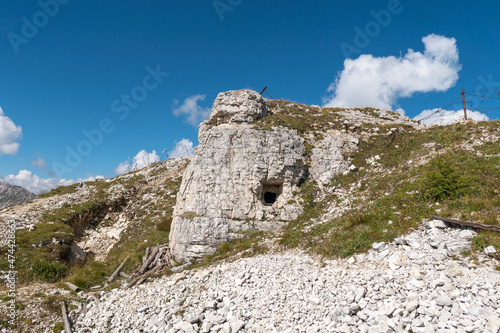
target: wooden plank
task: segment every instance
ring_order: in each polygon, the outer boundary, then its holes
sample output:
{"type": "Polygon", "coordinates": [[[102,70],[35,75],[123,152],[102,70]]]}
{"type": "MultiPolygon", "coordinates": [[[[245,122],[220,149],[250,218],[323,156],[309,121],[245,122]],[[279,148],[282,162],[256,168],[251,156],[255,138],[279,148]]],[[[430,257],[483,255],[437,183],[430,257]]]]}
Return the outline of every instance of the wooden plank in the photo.
{"type": "Polygon", "coordinates": [[[440,220],[444,222],[456,225],[465,226],[473,228],[486,230],[500,232],[500,226],[496,226],[483,224],[479,223],[463,221],[446,218],[439,217],[435,216],[431,217],[434,219],[440,220]]]}
{"type": "Polygon", "coordinates": [[[108,277],[107,283],[112,283],[116,277],[120,272],[127,260],[128,260],[129,256],[128,255],[125,259],[114,272],[109,278],[108,277]]]}
{"type": "Polygon", "coordinates": [[[66,306],[64,300],[62,303],[62,313],[64,325],[64,328],[66,333],[70,333],[72,332],[71,327],[69,322],[69,318],[68,318],[66,306]]]}
{"type": "Polygon", "coordinates": [[[123,272],[119,272],[119,276],[123,277],[130,280],[132,277],[129,275],[123,272]]]}

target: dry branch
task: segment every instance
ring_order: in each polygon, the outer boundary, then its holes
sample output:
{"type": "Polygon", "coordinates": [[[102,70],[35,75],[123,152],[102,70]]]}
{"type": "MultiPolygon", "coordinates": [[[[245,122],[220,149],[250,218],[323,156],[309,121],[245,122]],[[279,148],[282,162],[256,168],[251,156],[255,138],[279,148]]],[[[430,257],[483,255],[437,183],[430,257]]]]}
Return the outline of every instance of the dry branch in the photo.
{"type": "Polygon", "coordinates": [[[112,275],[108,278],[107,283],[112,283],[116,277],[120,272],[127,260],[128,260],[129,256],[128,255],[125,259],[119,266],[112,275]]]}

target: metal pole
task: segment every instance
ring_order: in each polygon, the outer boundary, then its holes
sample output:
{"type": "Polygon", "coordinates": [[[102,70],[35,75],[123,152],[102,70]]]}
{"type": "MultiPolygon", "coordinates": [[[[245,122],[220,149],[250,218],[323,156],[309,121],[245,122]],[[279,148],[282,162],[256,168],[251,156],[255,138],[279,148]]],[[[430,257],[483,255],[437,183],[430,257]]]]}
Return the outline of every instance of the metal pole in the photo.
{"type": "Polygon", "coordinates": [[[265,86],[265,88],[261,91],[260,95],[262,95],[267,88],[267,86],[265,86]]]}
{"type": "Polygon", "coordinates": [[[467,120],[467,114],[465,99],[465,93],[463,88],[461,92],[462,94],[463,105],[464,115],[464,119],[467,120]]]}

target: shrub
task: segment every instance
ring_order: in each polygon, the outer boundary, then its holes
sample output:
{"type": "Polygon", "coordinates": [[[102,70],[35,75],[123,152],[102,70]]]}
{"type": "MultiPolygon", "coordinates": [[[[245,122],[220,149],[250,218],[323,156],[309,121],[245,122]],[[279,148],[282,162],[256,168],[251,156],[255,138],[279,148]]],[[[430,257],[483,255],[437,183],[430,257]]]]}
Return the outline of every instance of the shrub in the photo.
{"type": "Polygon", "coordinates": [[[465,194],[467,187],[469,186],[466,178],[462,174],[458,168],[458,162],[456,154],[448,153],[446,154],[432,159],[429,163],[427,171],[423,174],[423,193],[426,198],[437,201],[441,201],[450,198],[457,198],[465,194]]]}
{"type": "Polygon", "coordinates": [[[53,283],[58,281],[66,275],[67,271],[67,266],[57,261],[52,261],[45,259],[40,259],[33,264],[32,271],[33,276],[37,279],[41,280],[45,282],[53,283]]]}

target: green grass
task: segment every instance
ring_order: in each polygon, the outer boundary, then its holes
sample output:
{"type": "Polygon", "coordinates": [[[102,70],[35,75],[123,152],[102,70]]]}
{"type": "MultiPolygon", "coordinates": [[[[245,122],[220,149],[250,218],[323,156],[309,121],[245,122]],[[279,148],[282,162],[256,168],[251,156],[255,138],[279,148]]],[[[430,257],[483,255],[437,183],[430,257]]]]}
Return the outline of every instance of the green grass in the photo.
{"type": "MultiPolygon", "coordinates": [[[[64,276],[66,271],[65,266],[65,260],[69,250],[70,245],[74,239],[71,227],[59,222],[55,223],[39,223],[34,231],[29,231],[25,229],[17,231],[16,236],[16,243],[17,245],[15,254],[16,258],[15,267],[17,274],[18,283],[23,284],[28,284],[35,281],[44,282],[54,282],[55,278],[64,276]]],[[[9,263],[7,260],[8,247],[0,248],[0,270],[4,270],[8,271],[9,263]]]]}

